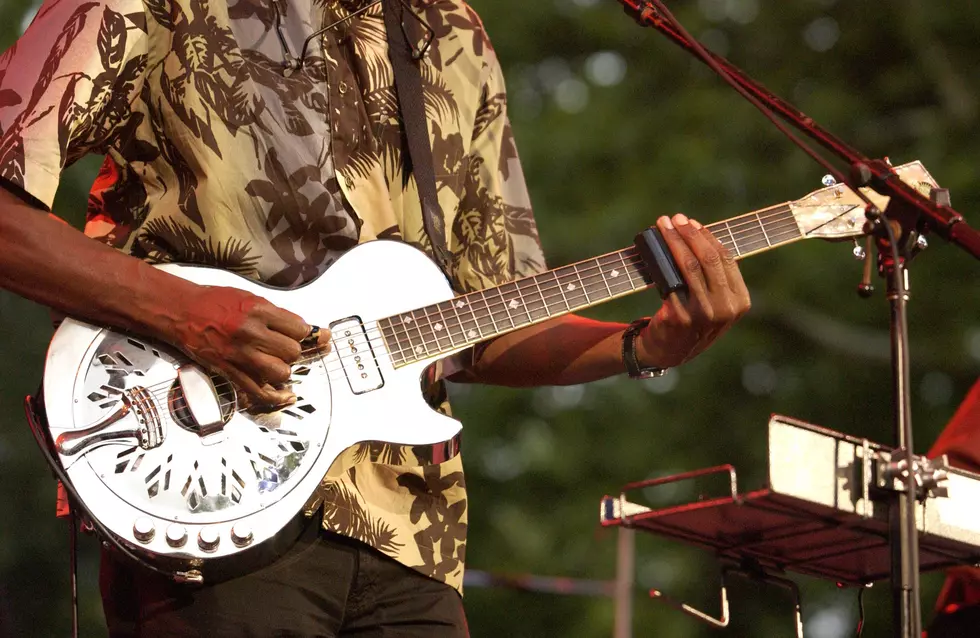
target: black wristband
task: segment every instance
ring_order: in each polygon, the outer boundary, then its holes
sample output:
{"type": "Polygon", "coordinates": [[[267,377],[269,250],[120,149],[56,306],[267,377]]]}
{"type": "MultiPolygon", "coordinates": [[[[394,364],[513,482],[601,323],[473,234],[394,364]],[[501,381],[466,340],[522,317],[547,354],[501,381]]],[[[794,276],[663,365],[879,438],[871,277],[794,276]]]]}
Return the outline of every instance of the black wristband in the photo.
{"type": "Polygon", "coordinates": [[[666,374],[669,368],[651,367],[641,367],[636,355],[636,339],[639,334],[650,322],[651,318],[646,317],[633,321],[626,329],[623,334],[622,345],[622,359],[629,377],[635,379],[646,379],[660,377],[666,374]]]}

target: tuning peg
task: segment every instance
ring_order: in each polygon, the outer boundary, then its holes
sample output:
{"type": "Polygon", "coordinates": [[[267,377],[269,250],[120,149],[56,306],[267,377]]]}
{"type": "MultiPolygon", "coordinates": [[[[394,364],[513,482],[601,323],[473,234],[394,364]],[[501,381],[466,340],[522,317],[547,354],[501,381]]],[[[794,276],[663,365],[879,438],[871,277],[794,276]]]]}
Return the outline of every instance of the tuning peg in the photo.
{"type": "Polygon", "coordinates": [[[852,250],[852,254],[857,261],[863,261],[867,258],[867,253],[865,248],[859,244],[857,239],[854,239],[854,246],[852,250]]]}
{"type": "Polygon", "coordinates": [[[837,184],[837,180],[832,174],[827,174],[822,177],[821,181],[824,186],[829,187],[833,186],[837,184]]]}

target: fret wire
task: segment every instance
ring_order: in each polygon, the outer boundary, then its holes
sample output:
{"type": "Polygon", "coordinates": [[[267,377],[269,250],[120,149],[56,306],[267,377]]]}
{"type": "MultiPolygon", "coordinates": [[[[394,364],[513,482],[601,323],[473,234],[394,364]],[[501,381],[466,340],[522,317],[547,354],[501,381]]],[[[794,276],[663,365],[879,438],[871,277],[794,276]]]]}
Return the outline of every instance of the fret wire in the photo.
{"type": "MultiPolygon", "coordinates": [[[[426,338],[424,330],[432,327],[431,319],[436,312],[442,312],[441,308],[435,308],[431,314],[426,307],[412,312],[412,321],[408,323],[409,328],[401,328],[407,324],[396,325],[388,318],[392,336],[398,341],[400,350],[405,351],[403,345],[406,341],[410,345],[415,346],[413,333],[418,333],[423,350],[428,352],[433,345],[439,342],[434,332],[431,340],[426,338]],[[420,313],[425,316],[418,319],[420,313]]],[[[551,316],[551,303],[561,298],[566,310],[571,311],[577,305],[570,302],[556,270],[529,278],[537,291],[546,313],[551,316]],[[550,274],[555,282],[551,289],[541,287],[541,277],[550,274]],[[558,294],[552,294],[556,288],[558,294]]],[[[638,259],[634,251],[627,249],[604,257],[618,260],[628,277],[631,291],[638,288],[635,278],[639,277],[643,283],[639,286],[646,286],[641,270],[642,260],[638,259]],[[637,261],[627,261],[627,256],[637,261]]],[[[468,304],[470,317],[481,336],[485,336],[481,320],[489,320],[499,331],[499,326],[495,321],[493,308],[486,296],[486,291],[477,291],[483,298],[483,304],[487,311],[487,315],[479,315],[472,304],[468,304]]],[[[592,285],[598,286],[598,282],[586,283],[597,277],[604,277],[599,262],[593,258],[592,263],[587,269],[579,270],[576,275],[585,286],[592,285]]],[[[456,300],[474,298],[475,293],[456,298],[456,300]]],[[[454,305],[454,312],[459,316],[458,306],[454,305]]],[[[511,283],[517,284],[521,279],[511,283]]],[[[517,287],[519,294],[521,289],[517,287]]]]}
{"type": "Polygon", "coordinates": [[[461,333],[464,344],[467,343],[466,334],[466,330],[462,319],[457,308],[456,303],[457,303],[456,299],[453,299],[448,302],[453,310],[456,318],[457,324],[461,333]]]}
{"type": "MultiPolygon", "coordinates": [[[[538,299],[530,298],[532,288],[534,284],[531,278],[518,280],[514,283],[521,299],[526,314],[527,314],[529,323],[534,323],[539,320],[535,316],[539,310],[533,306],[538,303],[538,299]],[[528,296],[523,295],[526,289],[529,293],[528,296]]],[[[541,310],[544,310],[544,303],[542,300],[542,306],[541,310]]],[[[544,315],[546,318],[547,314],[545,311],[544,315]]]]}
{"type": "Polygon", "coordinates": [[[527,296],[531,298],[531,303],[537,304],[540,301],[540,316],[535,320],[546,320],[551,318],[552,314],[544,293],[538,281],[538,277],[536,276],[525,281],[529,284],[526,289],[527,296]]]}
{"type": "Polygon", "coordinates": [[[411,342],[409,337],[408,341],[408,347],[406,350],[405,343],[406,340],[402,338],[403,336],[408,337],[407,330],[405,333],[401,333],[389,316],[388,321],[393,336],[396,338],[398,349],[403,361],[407,361],[408,358],[406,354],[411,352],[411,342]]]}
{"type": "Polygon", "coordinates": [[[511,314],[509,307],[504,298],[502,289],[503,285],[494,289],[499,299],[499,304],[502,305],[509,321],[510,321],[512,329],[517,327],[512,315],[511,314]]]}
{"type": "Polygon", "coordinates": [[[726,223],[734,227],[739,227],[752,226],[755,220],[749,219],[754,216],[766,219],[770,219],[779,215],[787,213],[792,214],[792,209],[787,205],[780,205],[771,208],[756,212],[748,213],[738,217],[727,220],[721,223],[726,223]]]}
{"type": "MultiPolygon", "coordinates": [[[[414,326],[421,340],[421,346],[416,346],[412,351],[417,355],[416,360],[423,354],[419,352],[419,347],[421,347],[427,357],[431,355],[425,335],[422,331],[422,327],[416,315],[419,309],[409,311],[412,319],[411,325],[414,326]]],[[[438,349],[438,342],[436,339],[435,345],[438,349]]],[[[426,327],[431,329],[431,325],[426,327]]]]}
{"type": "Polygon", "coordinates": [[[765,225],[760,217],[756,214],[756,220],[762,232],[768,246],[772,245],[766,232],[765,225]]]}
{"type": "MultiPolygon", "coordinates": [[[[622,266],[622,261],[621,256],[618,253],[610,255],[599,257],[599,262],[603,268],[608,267],[612,268],[610,269],[608,279],[604,274],[604,279],[607,283],[607,287],[610,277],[613,281],[613,285],[617,286],[619,285],[618,276],[624,274],[617,269],[615,264],[618,260],[619,265],[622,266]],[[608,260],[603,265],[602,260],[608,260]]],[[[632,284],[630,283],[630,290],[632,290],[632,284]]]]}
{"type": "Polygon", "coordinates": [[[733,245],[735,249],[736,256],[740,256],[740,252],[731,227],[731,223],[725,222],[725,227],[728,233],[731,238],[733,245]]]}
{"type": "MultiPolygon", "coordinates": [[[[554,271],[550,271],[534,277],[529,277],[525,280],[516,280],[508,284],[515,284],[519,281],[528,281],[535,286],[542,300],[546,300],[549,296],[557,299],[557,296],[562,296],[563,300],[568,298],[564,287],[560,285],[560,279],[556,277],[554,271]],[[560,295],[549,295],[541,287],[538,278],[544,275],[551,275],[555,284],[551,290],[558,290],[560,295]]],[[[595,278],[602,277],[601,266],[594,262],[587,270],[579,270],[578,275],[585,286],[590,286],[599,287],[598,282],[593,281],[595,278]]],[[[634,277],[641,276],[639,269],[633,268],[631,273],[629,266],[636,266],[641,265],[640,259],[632,263],[625,261],[625,256],[617,253],[613,253],[608,256],[617,259],[619,263],[624,266],[629,274],[634,277]]],[[[494,311],[491,301],[488,297],[484,305],[486,306],[488,315],[473,316],[484,319],[489,319],[492,310],[494,314],[502,312],[500,309],[494,311]]],[[[487,291],[476,291],[483,296],[487,291]]],[[[458,300],[470,295],[455,298],[458,300]]],[[[431,318],[433,316],[430,312],[427,317],[431,318]]],[[[569,306],[576,305],[569,302],[569,306]]],[[[634,254],[631,258],[637,257],[634,254]]],[[[504,284],[501,288],[508,285],[504,284]]],[[[571,276],[570,272],[569,274],[565,276],[571,276]]]]}
{"type": "MultiPolygon", "coordinates": [[[[392,354],[393,358],[396,353],[388,337],[385,333],[386,327],[382,326],[381,331],[383,339],[385,343],[385,347],[388,352],[392,354]]],[[[394,331],[391,327],[389,318],[384,318],[377,323],[381,326],[383,321],[388,323],[387,331],[391,334],[391,337],[395,337],[394,331]]],[[[402,350],[396,339],[395,345],[398,345],[397,353],[404,362],[404,358],[402,350]]]]}
{"type": "MultiPolygon", "coordinates": [[[[429,349],[425,335],[422,330],[422,326],[419,321],[416,315],[419,309],[414,309],[411,313],[413,320],[412,326],[414,325],[419,334],[422,341],[422,347],[426,356],[430,355],[429,349]]],[[[427,328],[431,329],[431,325],[427,325],[427,328]]],[[[436,347],[438,347],[438,343],[436,340],[436,347]]],[[[418,352],[416,348],[416,353],[418,352]]]]}
{"type": "Polygon", "coordinates": [[[591,303],[588,293],[587,288],[582,279],[579,273],[577,266],[573,264],[572,268],[575,275],[579,282],[581,288],[585,296],[586,302],[589,306],[591,303]]]}
{"type": "MultiPolygon", "coordinates": [[[[794,219],[791,209],[787,207],[776,212],[767,214],[764,218],[760,217],[754,213],[721,223],[726,225],[730,235],[734,236],[748,231],[755,232],[759,232],[755,227],[758,221],[747,219],[751,216],[755,216],[760,220],[764,219],[766,223],[772,223],[771,219],[777,221],[774,223],[779,223],[787,219],[794,219]]],[[[708,226],[710,231],[712,226],[708,226]]]]}
{"type": "MultiPolygon", "coordinates": [[[[431,318],[433,314],[429,313],[427,308],[421,308],[413,312],[417,313],[421,313],[425,315],[424,319],[419,319],[414,315],[412,321],[406,324],[402,321],[402,325],[414,326],[415,330],[419,332],[419,336],[423,339],[426,344],[431,344],[432,341],[426,340],[423,332],[421,330],[423,320],[426,328],[432,327],[431,318]]],[[[482,326],[479,319],[490,319],[491,323],[495,323],[494,319],[492,315],[501,310],[494,311],[489,299],[487,299],[483,302],[487,310],[487,315],[476,315],[473,309],[475,307],[469,304],[470,312],[474,320],[474,323],[482,334],[482,326]]],[[[530,278],[539,292],[543,306],[550,317],[550,311],[547,300],[548,295],[545,294],[544,289],[541,289],[540,284],[534,278],[530,278]]],[[[557,285],[553,288],[559,290],[559,295],[549,295],[555,299],[561,296],[563,300],[568,298],[560,284],[560,280],[556,278],[555,281],[557,285]]],[[[601,276],[600,272],[584,273],[584,280],[601,276]]],[[[400,332],[400,336],[406,336],[411,337],[410,328],[400,332]]],[[[477,291],[485,297],[486,291],[477,291]]],[[[458,300],[469,296],[469,295],[455,298],[458,300]]],[[[458,311],[454,304],[454,311],[458,315],[458,311]]],[[[521,279],[510,283],[515,284],[521,279]]],[[[392,327],[393,332],[398,328],[392,327]]],[[[414,344],[414,341],[410,340],[410,344],[414,344]]],[[[553,274],[551,272],[542,274],[553,274]]],[[[570,303],[565,305],[571,306],[570,303]]],[[[515,286],[518,291],[520,290],[515,286]]]]}
{"type": "MultiPolygon", "coordinates": [[[[519,305],[527,316],[528,319],[527,324],[533,323],[533,318],[531,315],[526,302],[519,285],[520,280],[515,280],[517,281],[510,282],[520,299],[519,305]]],[[[512,300],[516,302],[516,299],[512,300]]]]}
{"type": "Polygon", "coordinates": [[[501,332],[497,325],[491,308],[487,299],[485,290],[481,289],[479,292],[483,300],[484,304],[487,308],[488,314],[495,333],[501,332]]]}
{"type": "Polygon", "coordinates": [[[761,220],[751,223],[747,222],[736,227],[735,234],[746,233],[744,232],[757,233],[767,225],[778,224],[793,218],[792,215],[782,216],[775,216],[775,215],[767,219],[764,224],[761,220]]]}
{"type": "MultiPolygon", "coordinates": [[[[502,291],[498,288],[492,288],[484,291],[485,293],[489,293],[488,300],[488,304],[490,308],[490,312],[494,315],[498,314],[501,312],[500,308],[502,307],[507,319],[510,323],[510,327],[512,328],[516,327],[514,322],[510,315],[509,310],[503,302],[502,291]],[[497,295],[495,300],[492,295],[497,295]]],[[[508,329],[507,325],[503,323],[503,317],[500,322],[503,324],[503,331],[507,331],[508,329]]]]}
{"type": "MultiPolygon", "coordinates": [[[[754,241],[760,237],[760,230],[762,239],[764,239],[771,248],[772,245],[769,236],[764,229],[746,229],[738,232],[738,236],[732,236],[737,244],[747,241],[754,241]]],[[[781,229],[776,226],[794,221],[790,218],[786,218],[770,224],[770,230],[776,229],[778,233],[781,229]]],[[[788,226],[787,230],[792,230],[798,233],[798,229],[794,223],[788,226]]]]}
{"type": "Polygon", "coordinates": [[[546,315],[547,315],[549,319],[552,315],[550,307],[538,281],[541,275],[533,276],[532,278],[535,286],[543,302],[546,315]]]}
{"type": "Polygon", "coordinates": [[[429,351],[429,348],[426,337],[426,332],[433,337],[434,341],[435,352],[441,351],[435,332],[433,324],[429,321],[426,306],[412,311],[415,326],[422,337],[422,345],[425,351],[425,355],[429,356],[434,353],[429,351]],[[418,313],[422,313],[422,318],[418,318],[418,313]],[[424,326],[425,331],[422,330],[424,326]]]}
{"type": "Polygon", "coordinates": [[[414,321],[407,323],[405,323],[406,314],[402,314],[398,315],[398,319],[402,326],[404,326],[404,331],[399,335],[400,345],[402,341],[401,337],[405,337],[405,341],[407,342],[407,349],[405,345],[401,347],[410,355],[405,357],[407,361],[410,357],[415,355],[415,345],[412,334],[411,326],[414,321]]]}
{"type": "MultiPolygon", "coordinates": [[[[750,232],[746,231],[741,234],[735,241],[739,244],[758,241],[760,239],[766,242],[769,247],[773,246],[771,238],[768,234],[755,231],[750,232]]],[[[798,233],[794,227],[788,227],[784,229],[775,229],[777,233],[794,231],[798,233]]]]}
{"type": "Polygon", "coordinates": [[[635,284],[633,281],[633,277],[630,272],[630,268],[625,259],[625,254],[620,252],[620,258],[627,275],[629,278],[631,287],[634,291],[637,289],[635,284]]]}
{"type": "Polygon", "coordinates": [[[557,270],[550,271],[555,279],[555,282],[562,298],[567,311],[571,312],[571,306],[569,303],[563,287],[557,273],[557,270]]]}
{"type": "Polygon", "coordinates": [[[600,263],[598,257],[595,260],[596,265],[599,270],[600,276],[610,298],[614,296],[607,279],[605,273],[602,272],[602,267],[600,263]]]}
{"type": "Polygon", "coordinates": [[[428,308],[434,308],[435,311],[439,313],[439,318],[433,326],[432,326],[435,331],[436,342],[440,352],[453,349],[452,337],[445,318],[438,304],[434,304],[423,308],[427,319],[431,324],[430,314],[429,316],[428,308]],[[449,344],[449,348],[444,348],[439,340],[442,332],[445,332],[448,338],[449,344]],[[438,326],[442,326],[441,330],[436,327],[438,326]]]}
{"type": "Polygon", "coordinates": [[[467,344],[462,323],[460,320],[457,312],[455,312],[454,304],[455,298],[438,304],[441,314],[446,317],[447,331],[454,348],[458,347],[457,344],[464,346],[467,344]],[[453,334],[458,331],[458,335],[453,334]]]}
{"type": "MultiPolygon", "coordinates": [[[[484,339],[484,334],[475,310],[469,299],[474,294],[467,294],[459,299],[463,302],[470,316],[480,340],[484,339]]],[[[465,334],[468,338],[472,338],[469,334],[465,334]]],[[[468,332],[473,332],[472,327],[468,332]]]]}

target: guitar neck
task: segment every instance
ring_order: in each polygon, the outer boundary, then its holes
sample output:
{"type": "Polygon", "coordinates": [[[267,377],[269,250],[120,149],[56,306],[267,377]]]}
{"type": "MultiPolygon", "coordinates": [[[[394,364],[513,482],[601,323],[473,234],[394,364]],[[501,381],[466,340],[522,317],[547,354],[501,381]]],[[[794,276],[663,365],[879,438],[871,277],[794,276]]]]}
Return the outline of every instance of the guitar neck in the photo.
{"type": "MultiPolygon", "coordinates": [[[[635,246],[490,288],[459,296],[454,299],[381,319],[378,323],[396,367],[439,358],[453,352],[542,321],[591,307],[654,285],[635,246]]],[[[709,225],[708,230],[738,259],[801,239],[803,235],[790,205],[786,203],[709,225]]]]}

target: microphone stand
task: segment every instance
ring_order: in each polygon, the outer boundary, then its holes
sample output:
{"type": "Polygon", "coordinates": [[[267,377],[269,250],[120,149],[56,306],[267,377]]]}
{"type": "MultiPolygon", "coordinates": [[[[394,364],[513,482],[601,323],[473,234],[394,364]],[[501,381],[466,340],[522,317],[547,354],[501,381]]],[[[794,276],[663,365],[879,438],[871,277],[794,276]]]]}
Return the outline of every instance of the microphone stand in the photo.
{"type": "Polygon", "coordinates": [[[891,307],[890,323],[894,404],[894,435],[896,448],[884,470],[890,485],[896,484],[888,498],[888,519],[891,556],[891,582],[893,605],[894,635],[899,638],[921,638],[918,538],[915,517],[918,469],[914,459],[911,420],[906,304],[908,299],[908,260],[917,252],[913,241],[931,230],[980,260],[980,233],[968,226],[961,215],[949,205],[947,193],[935,189],[928,199],[899,178],[886,161],[870,159],[825,130],[812,119],[753,80],[726,59],[707,51],[686,32],[659,0],[619,0],[626,12],[642,26],[654,28],[710,67],[738,92],[757,107],[784,133],[840,181],[845,183],[863,198],[859,189],[867,186],[890,198],[884,214],[867,200],[868,231],[876,236],[879,249],[879,270],[888,282],[887,296],[891,307]],[[845,175],[785,128],[772,114],[785,121],[849,166],[849,173],[845,175]]]}

